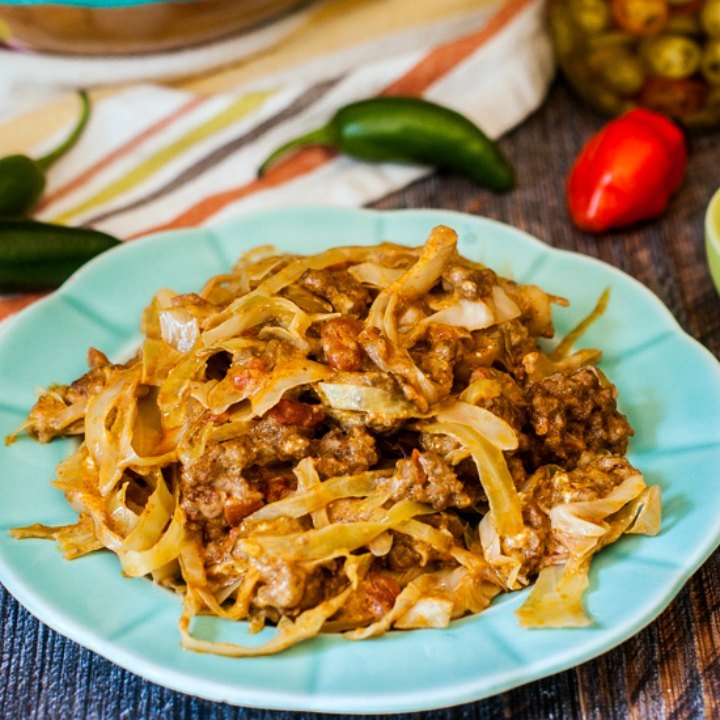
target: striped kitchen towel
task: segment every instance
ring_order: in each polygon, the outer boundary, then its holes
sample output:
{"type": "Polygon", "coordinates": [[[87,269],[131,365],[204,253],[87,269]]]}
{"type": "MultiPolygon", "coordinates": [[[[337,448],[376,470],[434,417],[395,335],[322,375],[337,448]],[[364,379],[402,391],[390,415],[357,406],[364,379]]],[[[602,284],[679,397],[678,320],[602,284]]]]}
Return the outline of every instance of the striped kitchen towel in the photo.
{"type": "MultiPolygon", "coordinates": [[[[400,31],[387,38],[380,33],[344,48],[330,48],[324,56],[304,57],[283,68],[265,57],[265,72],[246,77],[246,67],[229,68],[209,76],[172,84],[142,84],[98,94],[90,125],[77,147],[51,171],[47,191],[36,213],[38,219],[72,225],[91,225],[127,240],[157,231],[212,223],[257,208],[295,204],[362,205],[373,202],[423,176],[430,169],[389,164],[374,165],[357,162],[322,148],[307,148],[285,160],[259,181],[255,170],[270,151],[287,140],[323,124],[338,107],[357,99],[380,94],[422,96],[462,111],[495,138],[516,125],[539,105],[546,93],[554,68],[550,45],[545,31],[543,0],[508,0],[494,2],[439,23],[447,36],[438,42],[438,20],[413,33],[413,42],[400,31]]],[[[5,317],[36,298],[30,295],[0,298],[0,317],[5,317]]],[[[37,155],[54,144],[67,128],[54,128],[53,134],[23,149],[37,155]]],[[[33,123],[14,121],[16,129],[33,123]]]]}

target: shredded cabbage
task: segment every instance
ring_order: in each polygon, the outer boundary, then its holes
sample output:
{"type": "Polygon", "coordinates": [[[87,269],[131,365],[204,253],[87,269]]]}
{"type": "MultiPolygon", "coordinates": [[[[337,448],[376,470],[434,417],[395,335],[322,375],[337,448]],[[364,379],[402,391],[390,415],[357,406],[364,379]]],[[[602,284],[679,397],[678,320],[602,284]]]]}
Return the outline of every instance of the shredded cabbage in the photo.
{"type": "Polygon", "coordinates": [[[490,507],[490,511],[501,534],[509,536],[518,535],[524,528],[519,498],[505,460],[501,452],[477,431],[466,425],[445,422],[427,424],[424,429],[428,432],[448,435],[464,445],[470,452],[475,464],[490,507]]]}
{"type": "Polygon", "coordinates": [[[523,627],[543,628],[548,627],[582,627],[591,624],[591,620],[586,615],[582,605],[582,595],[588,584],[587,567],[584,563],[582,567],[569,569],[564,565],[552,565],[541,570],[527,600],[515,613],[523,627]]]}
{"type": "Polygon", "coordinates": [[[96,538],[91,519],[86,515],[81,514],[77,523],[63,526],[51,527],[37,523],[27,526],[10,530],[11,536],[17,539],[37,538],[42,539],[51,539],[57,542],[66,559],[71,560],[102,548],[102,543],[96,538]]]}
{"type": "Polygon", "coordinates": [[[174,307],[160,312],[159,319],[162,339],[168,346],[181,353],[187,353],[193,348],[199,337],[200,332],[198,319],[183,307],[174,307]]]}
{"type": "Polygon", "coordinates": [[[577,555],[587,553],[609,529],[604,520],[641,494],[646,487],[643,477],[638,474],[629,477],[603,498],[592,501],[565,503],[554,506],[549,513],[552,529],[573,554],[577,555]]]}
{"type": "Polygon", "coordinates": [[[317,388],[324,398],[328,406],[340,410],[346,410],[404,418],[412,417],[417,415],[417,409],[414,405],[403,398],[396,396],[381,388],[371,386],[337,383],[319,382],[317,388]]]}
{"type": "Polygon", "coordinates": [[[273,371],[251,400],[252,412],[255,416],[261,416],[277,404],[287,391],[297,387],[317,382],[326,378],[331,374],[327,366],[304,359],[289,361],[273,371]]]}
{"type": "Polygon", "coordinates": [[[596,367],[601,351],[572,347],[608,304],[606,292],[592,313],[548,353],[537,340],[553,336],[551,305],[567,303],[533,285],[519,285],[458,254],[456,232],[439,225],[420,249],[398,246],[338,247],[307,257],[259,247],[243,255],[230,272],[211,278],[197,294],[159,290],[142,315],[139,353],[115,366],[97,349],[88,354],[89,372],[72,384],[45,389],[23,425],[6,440],[11,443],[23,432],[44,443],[58,436],[81,435],[79,444],[57,467],[54,485],[78,514],[78,522],[54,528],[38,523],[11,531],[15,538],[54,539],[67,559],[105,548],[117,554],[125,576],[145,577],[184,596],[179,628],[183,648],[232,657],[253,657],[275,653],[323,632],[337,632],[354,641],[395,629],[445,628],[456,618],[483,611],[497,594],[535,584],[516,616],[525,627],[576,627],[590,622],[582,607],[593,555],[626,533],[656,534],[660,529],[661,497],[621,455],[623,421],[614,408],[615,388],[596,367]],[[552,423],[573,413],[562,382],[579,368],[589,368],[604,395],[590,421],[573,417],[573,438],[565,439],[552,423]],[[216,641],[193,633],[193,620],[199,613],[248,624],[249,633],[274,623],[276,635],[256,647],[216,641]],[[613,412],[619,430],[604,436],[604,422],[613,412]],[[560,389],[543,397],[543,382],[560,389]]]}
{"type": "Polygon", "coordinates": [[[135,455],[132,445],[132,433],[137,410],[134,399],[140,377],[135,373],[127,373],[119,382],[103,390],[89,403],[85,416],[85,440],[90,456],[97,466],[99,471],[98,483],[101,495],[109,494],[120,479],[124,470],[129,464],[135,455]]]}
{"type": "Polygon", "coordinates": [[[450,406],[439,411],[435,416],[440,423],[452,423],[461,424],[473,429],[500,450],[505,451],[517,450],[518,440],[515,431],[502,419],[488,410],[465,402],[459,401],[450,406]]]}
{"type": "Polygon", "coordinates": [[[423,320],[423,324],[443,324],[460,327],[470,330],[477,330],[489,327],[496,322],[495,315],[487,304],[480,300],[474,301],[463,299],[458,299],[452,304],[428,316],[423,320]]]}
{"type": "Polygon", "coordinates": [[[298,464],[295,473],[301,482],[296,493],[264,506],[246,518],[245,523],[263,520],[271,520],[281,517],[289,517],[298,518],[322,509],[335,500],[352,497],[365,497],[371,494],[380,478],[387,475],[387,471],[366,472],[355,475],[346,475],[333,478],[320,482],[311,460],[307,458],[298,464]]]}
{"type": "Polygon", "coordinates": [[[412,517],[432,512],[432,508],[407,500],[401,500],[389,509],[375,513],[372,520],[335,524],[315,530],[278,536],[264,535],[238,541],[238,549],[251,557],[269,557],[298,562],[314,562],[331,560],[336,557],[345,556],[366,544],[386,530],[394,527],[412,517]]]}
{"type": "Polygon", "coordinates": [[[352,266],[349,270],[351,275],[361,282],[379,288],[387,287],[397,280],[403,273],[402,269],[386,267],[377,263],[369,262],[364,262],[352,266]]]}

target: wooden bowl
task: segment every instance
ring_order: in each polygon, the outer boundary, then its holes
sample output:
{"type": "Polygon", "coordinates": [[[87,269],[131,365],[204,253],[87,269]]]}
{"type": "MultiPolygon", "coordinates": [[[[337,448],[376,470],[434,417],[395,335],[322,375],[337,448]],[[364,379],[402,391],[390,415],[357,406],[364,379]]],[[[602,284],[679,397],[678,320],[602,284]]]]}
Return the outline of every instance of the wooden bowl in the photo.
{"type": "Polygon", "coordinates": [[[12,46],[53,53],[85,55],[136,54],[173,49],[217,39],[255,26],[300,4],[304,0],[203,0],[156,2],[118,7],[95,7],[57,4],[19,5],[4,4],[0,1],[0,27],[2,39],[12,46]]]}

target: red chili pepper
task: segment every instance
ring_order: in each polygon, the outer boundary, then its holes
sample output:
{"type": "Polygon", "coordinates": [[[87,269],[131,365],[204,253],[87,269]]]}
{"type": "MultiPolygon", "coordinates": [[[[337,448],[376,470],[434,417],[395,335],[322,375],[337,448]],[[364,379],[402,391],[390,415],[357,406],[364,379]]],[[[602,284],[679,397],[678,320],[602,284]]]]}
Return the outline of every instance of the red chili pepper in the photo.
{"type": "Polygon", "coordinates": [[[583,147],[570,173],[567,189],[567,200],[573,221],[578,228],[591,232],[600,232],[613,228],[619,228],[659,216],[666,208],[669,198],[681,183],[687,160],[687,150],[683,133],[678,126],[661,114],[645,109],[635,109],[610,122],[583,147]]]}

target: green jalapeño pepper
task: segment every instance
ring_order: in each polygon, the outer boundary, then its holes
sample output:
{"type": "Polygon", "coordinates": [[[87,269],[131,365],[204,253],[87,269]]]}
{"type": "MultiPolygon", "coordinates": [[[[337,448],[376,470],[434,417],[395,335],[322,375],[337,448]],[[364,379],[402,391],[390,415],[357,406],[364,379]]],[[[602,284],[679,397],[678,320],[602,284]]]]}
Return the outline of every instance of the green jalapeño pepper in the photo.
{"type": "Polygon", "coordinates": [[[514,184],[513,170],[496,145],[484,132],[464,116],[448,108],[417,98],[387,96],[368,99],[350,104],[338,110],[325,126],[290,141],[273,152],[258,170],[260,177],[277,160],[288,152],[309,145],[329,146],[355,158],[373,162],[405,162],[431,165],[441,169],[459,172],[481,185],[498,192],[510,190],[514,184]]]}
{"type": "Polygon", "coordinates": [[[0,219],[0,292],[25,291],[44,289],[59,285],[82,265],[96,255],[118,244],[119,240],[105,233],[91,229],[61,226],[24,219],[0,219]]]}
{"type": "Polygon", "coordinates": [[[68,137],[55,149],[43,157],[35,159],[19,154],[0,158],[0,216],[20,216],[28,213],[37,202],[45,188],[45,174],[51,165],[61,157],[77,142],[87,123],[90,113],[90,103],[86,92],[80,92],[79,96],[82,104],[80,117],[68,137]]]}

